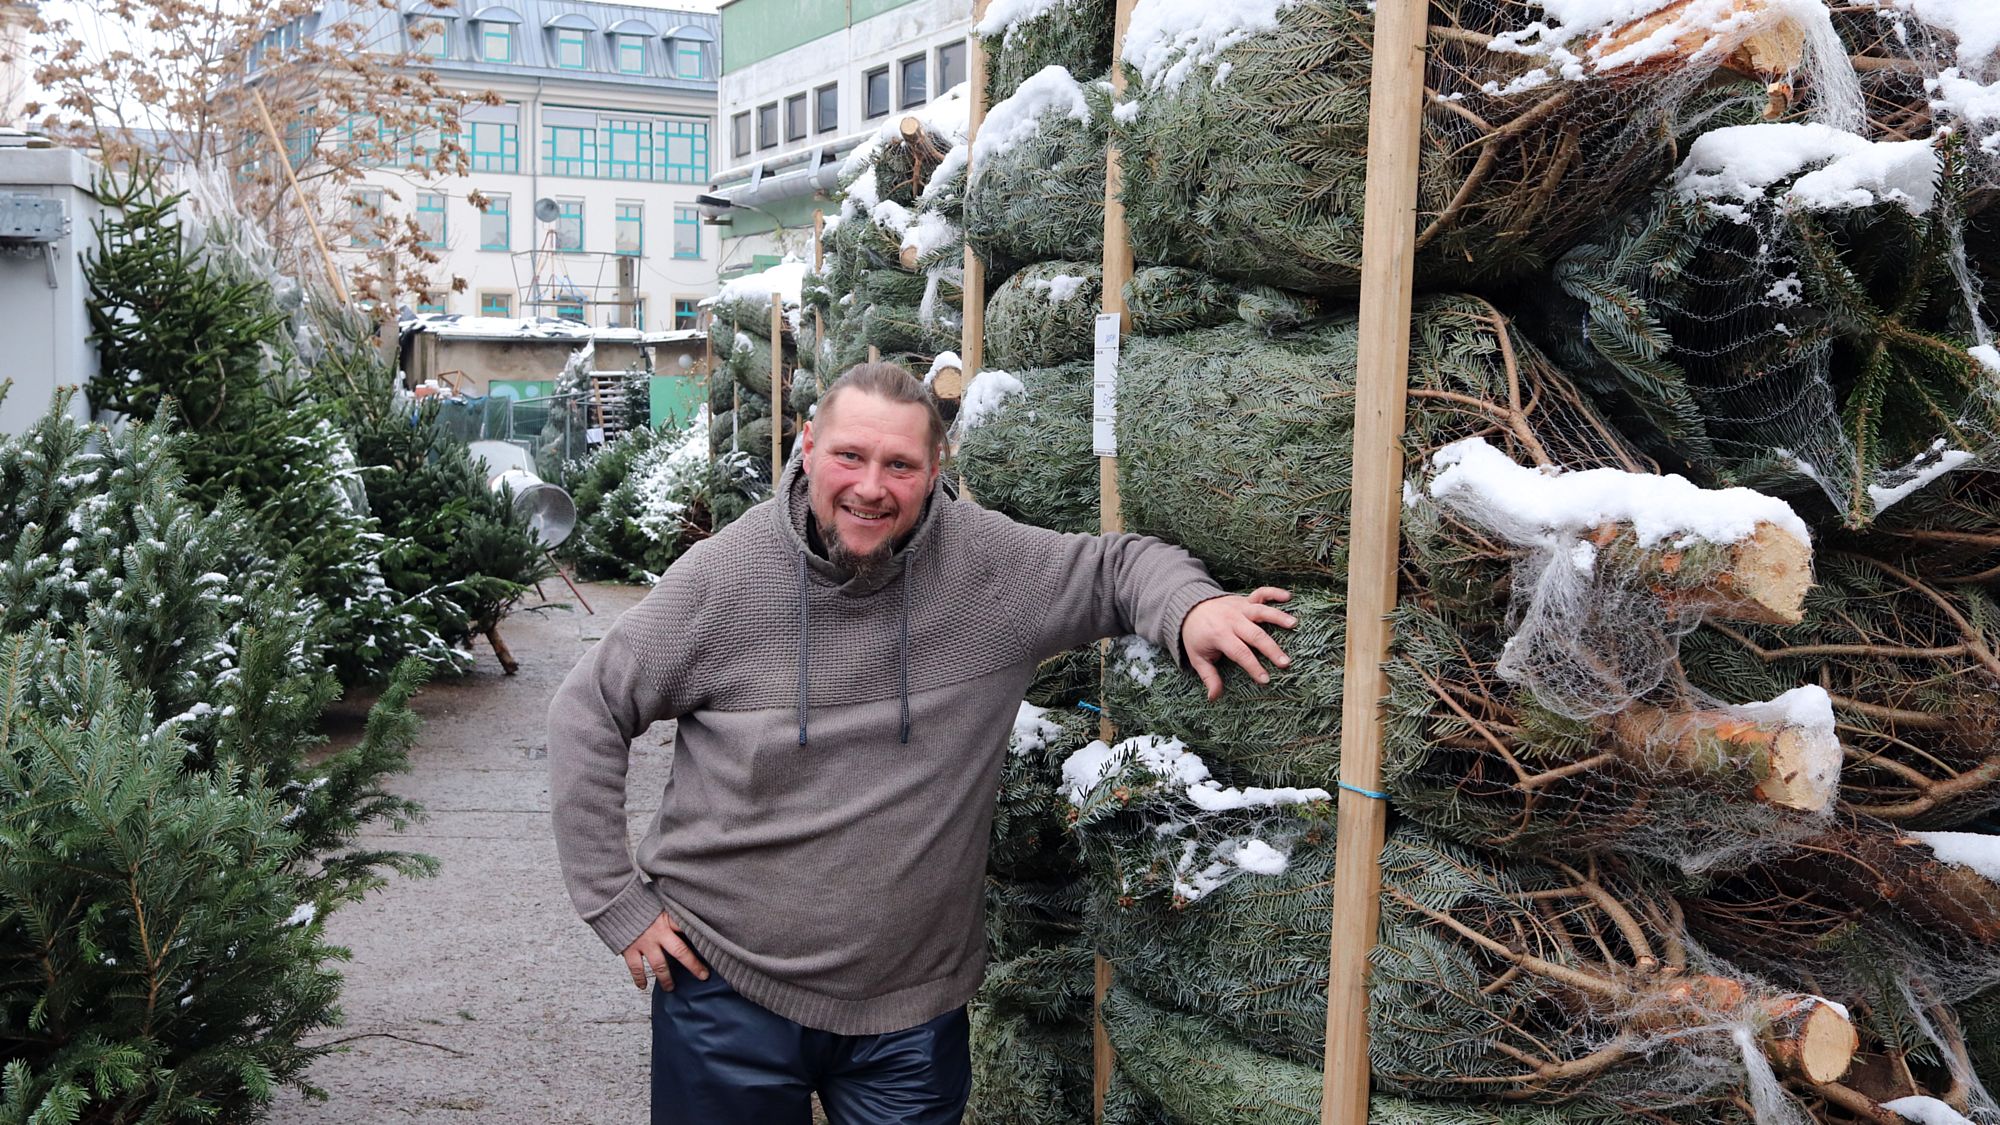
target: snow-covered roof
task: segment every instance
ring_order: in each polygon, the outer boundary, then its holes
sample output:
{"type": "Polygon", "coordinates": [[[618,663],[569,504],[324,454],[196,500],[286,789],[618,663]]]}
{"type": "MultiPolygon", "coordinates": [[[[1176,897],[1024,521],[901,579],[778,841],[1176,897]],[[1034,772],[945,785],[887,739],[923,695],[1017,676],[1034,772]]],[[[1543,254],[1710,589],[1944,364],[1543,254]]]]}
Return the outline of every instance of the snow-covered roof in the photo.
{"type": "Polygon", "coordinates": [[[682,343],[700,339],[704,333],[698,330],[644,331],[632,328],[593,327],[574,321],[543,317],[517,318],[452,314],[423,314],[403,323],[404,330],[428,333],[444,339],[514,341],[541,340],[573,342],[591,341],[643,344],[682,343]]]}

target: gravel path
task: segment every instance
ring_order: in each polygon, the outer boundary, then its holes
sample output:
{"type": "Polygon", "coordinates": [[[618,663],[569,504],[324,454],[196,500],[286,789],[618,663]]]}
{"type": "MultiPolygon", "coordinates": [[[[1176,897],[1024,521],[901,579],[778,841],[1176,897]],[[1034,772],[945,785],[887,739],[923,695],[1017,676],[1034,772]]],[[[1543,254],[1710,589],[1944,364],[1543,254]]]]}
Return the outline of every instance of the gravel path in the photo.
{"type": "MultiPolygon", "coordinates": [[[[352,950],[342,1001],[346,1025],[321,1032],[316,1042],[339,1044],[310,1074],[331,1096],[323,1104],[285,1093],[269,1118],[279,1125],[371,1125],[376,1122],[499,1125],[603,1125],[645,1121],[648,1089],[647,997],[633,988],[623,966],[575,916],[559,878],[549,820],[544,718],[549,701],[566,673],[616,616],[644,596],[641,588],[591,585],[583,591],[597,613],[516,614],[502,629],[522,668],[506,678],[482,644],[480,668],[467,677],[428,686],[415,701],[425,723],[410,775],[396,779],[393,789],[425,804],[430,816],[407,833],[372,836],[363,841],[431,854],[443,865],[436,879],[401,880],[338,912],[328,921],[328,939],[352,950]]],[[[635,824],[654,808],[670,759],[671,726],[662,724],[635,742],[630,788],[635,824]]],[[[352,737],[358,723],[353,707],[336,714],[336,737],[352,737]]],[[[568,595],[559,582],[543,585],[551,597],[568,595]]]]}

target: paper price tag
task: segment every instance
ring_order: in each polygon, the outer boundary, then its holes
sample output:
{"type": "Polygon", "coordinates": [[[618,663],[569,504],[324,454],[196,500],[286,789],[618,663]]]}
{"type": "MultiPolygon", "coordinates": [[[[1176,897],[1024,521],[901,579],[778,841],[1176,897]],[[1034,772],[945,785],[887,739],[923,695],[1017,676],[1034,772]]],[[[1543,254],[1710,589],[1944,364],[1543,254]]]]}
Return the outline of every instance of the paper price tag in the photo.
{"type": "Polygon", "coordinates": [[[1120,353],[1120,314],[1107,313],[1096,316],[1094,330],[1093,424],[1093,449],[1096,456],[1117,456],[1115,426],[1117,407],[1117,370],[1120,353]]]}
{"type": "Polygon", "coordinates": [[[591,445],[602,444],[605,440],[605,433],[602,427],[589,427],[586,431],[586,442],[591,445]]]}

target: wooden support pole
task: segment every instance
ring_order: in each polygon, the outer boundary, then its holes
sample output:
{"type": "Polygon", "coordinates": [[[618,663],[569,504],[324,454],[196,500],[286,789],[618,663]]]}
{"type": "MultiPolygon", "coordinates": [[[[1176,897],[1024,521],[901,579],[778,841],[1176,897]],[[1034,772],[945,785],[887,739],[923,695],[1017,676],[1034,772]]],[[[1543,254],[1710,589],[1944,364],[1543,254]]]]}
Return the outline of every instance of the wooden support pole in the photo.
{"type": "MultiPolygon", "coordinates": [[[[708,316],[709,324],[704,336],[703,382],[704,394],[702,409],[708,413],[710,427],[714,424],[714,412],[712,408],[714,372],[713,313],[708,316]]],[[[715,457],[715,445],[712,434],[708,446],[708,461],[713,464],[715,457]]]]}
{"type": "Polygon", "coordinates": [[[1348,605],[1335,882],[1321,1125],[1367,1125],[1369,1100],[1368,958],[1377,938],[1386,802],[1367,794],[1380,789],[1385,677],[1383,671],[1391,640],[1389,616],[1396,602],[1403,460],[1400,442],[1405,423],[1428,0],[1378,0],[1375,13],[1356,385],[1356,418],[1350,515],[1348,605]]]}
{"type": "MultiPolygon", "coordinates": [[[[1134,271],[1134,255],[1121,194],[1121,155],[1115,143],[1107,145],[1102,284],[1102,313],[1118,317],[1118,334],[1121,340],[1129,323],[1125,288],[1134,271]]],[[[1112,963],[1100,951],[1095,957],[1093,1012],[1093,1122],[1102,1125],[1116,1055],[1104,1023],[1103,1006],[1114,976],[1112,963]]],[[[1105,535],[1124,531],[1116,455],[1099,456],[1100,528],[1105,535]]],[[[1136,0],[1116,0],[1110,71],[1114,104],[1126,95],[1126,81],[1121,59],[1136,0]]],[[[1108,742],[1117,735],[1109,707],[1099,707],[1100,737],[1108,742]]],[[[1109,641],[1100,643],[1100,683],[1107,669],[1109,641]]]]}
{"type": "MultiPolygon", "coordinates": [[[[821,369],[823,356],[828,354],[822,345],[825,333],[823,314],[816,306],[813,311],[814,327],[812,365],[816,392],[823,394],[826,385],[821,369]]],[[[824,240],[825,210],[814,210],[814,274],[822,274],[824,270],[824,240]]]]}
{"type": "MultiPolygon", "coordinates": [[[[965,243],[961,287],[962,321],[960,352],[962,383],[967,385],[983,369],[983,341],[986,295],[986,265],[975,251],[968,237],[965,243]]],[[[968,75],[968,122],[965,143],[968,147],[967,172],[971,174],[970,149],[986,115],[989,62],[983,42],[976,34],[971,39],[968,75]]],[[[977,25],[985,16],[991,0],[975,0],[972,24],[977,25]]]]}
{"type": "Polygon", "coordinates": [[[317,220],[316,209],[305,194],[293,168],[288,154],[260,91],[253,87],[250,92],[262,126],[267,138],[303,213],[320,254],[335,296],[343,307],[350,302],[348,293],[317,220]]]}
{"type": "Polygon", "coordinates": [[[772,366],[770,387],[772,432],[771,443],[771,459],[774,487],[784,468],[783,447],[783,428],[786,394],[783,367],[783,355],[784,307],[782,294],[774,292],[770,295],[771,307],[772,366]]]}

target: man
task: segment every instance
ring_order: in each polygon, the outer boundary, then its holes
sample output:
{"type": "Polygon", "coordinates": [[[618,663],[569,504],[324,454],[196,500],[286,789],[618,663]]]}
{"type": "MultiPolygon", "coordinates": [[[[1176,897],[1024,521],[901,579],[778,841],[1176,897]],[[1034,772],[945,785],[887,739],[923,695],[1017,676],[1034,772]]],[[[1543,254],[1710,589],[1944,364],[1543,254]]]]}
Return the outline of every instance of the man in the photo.
{"type": "Polygon", "coordinates": [[[1186,659],[1216,696],[1223,658],[1266,680],[1259,654],[1281,667],[1290,662],[1262,625],[1292,626],[1282,589],[1227,596],[1183,550],[1145,537],[1061,535],[946,497],[938,482],[945,429],[926,390],[896,365],[865,364],[831,386],[771,500],[687,552],[572,671],[550,708],[549,749],[554,824],[568,888],[580,913],[653,996],[653,1120],[656,1125],[805,1125],[815,1090],[834,1125],[939,1125],[959,1121],[970,1087],[965,1007],[983,974],[983,872],[1000,767],[1018,704],[1040,659],[1101,637],[1137,631],[1186,659]],[[671,782],[634,859],[627,842],[624,797],[629,742],[654,720],[679,719],[671,782]]]}

